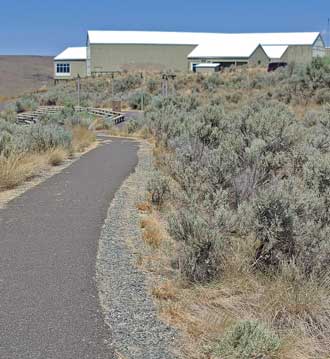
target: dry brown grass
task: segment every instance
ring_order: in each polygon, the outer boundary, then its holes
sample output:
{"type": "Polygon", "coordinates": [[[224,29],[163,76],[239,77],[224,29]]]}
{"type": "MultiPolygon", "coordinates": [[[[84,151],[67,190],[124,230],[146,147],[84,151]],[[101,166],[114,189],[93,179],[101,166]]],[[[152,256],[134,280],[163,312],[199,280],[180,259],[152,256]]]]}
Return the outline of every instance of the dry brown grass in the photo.
{"type": "Polygon", "coordinates": [[[96,141],[96,137],[94,133],[86,128],[81,126],[77,126],[72,129],[73,137],[73,150],[76,152],[82,152],[86,150],[89,147],[96,141]]]}
{"type": "Polygon", "coordinates": [[[160,285],[153,288],[152,291],[152,295],[159,300],[166,300],[164,301],[171,300],[175,300],[177,296],[177,289],[172,281],[166,281],[160,285]]]}
{"type": "Polygon", "coordinates": [[[68,157],[68,151],[62,148],[56,148],[48,152],[48,163],[52,166],[57,166],[64,162],[68,157]]]}
{"type": "Polygon", "coordinates": [[[107,130],[107,132],[110,136],[121,137],[133,137],[128,134],[128,132],[126,126],[121,127],[113,126],[107,130]]]}
{"type": "Polygon", "coordinates": [[[5,157],[0,157],[0,191],[12,189],[31,179],[41,173],[41,171],[46,170],[51,166],[59,166],[69,155],[67,151],[61,148],[58,148],[42,153],[13,154],[7,158],[5,157]]]}
{"type": "Polygon", "coordinates": [[[139,211],[146,213],[150,213],[152,211],[152,207],[150,203],[146,201],[138,203],[137,204],[136,206],[139,211]]]}
{"type": "Polygon", "coordinates": [[[107,130],[107,132],[109,136],[120,137],[135,138],[148,140],[151,144],[152,142],[152,137],[150,133],[145,129],[140,129],[132,133],[129,133],[128,130],[127,126],[125,124],[121,127],[113,126],[107,130]]]}
{"type": "Polygon", "coordinates": [[[161,243],[164,239],[164,232],[162,227],[160,223],[155,217],[150,215],[150,216],[143,218],[140,223],[143,230],[143,240],[150,246],[154,248],[159,248],[161,243]]]}
{"type": "Polygon", "coordinates": [[[27,154],[23,155],[13,155],[8,158],[2,157],[0,159],[0,190],[12,189],[20,184],[36,175],[39,171],[47,165],[47,156],[43,155],[35,154],[27,154]]]}
{"type": "MultiPolygon", "coordinates": [[[[39,174],[42,170],[46,170],[50,166],[58,166],[64,162],[69,156],[69,151],[62,148],[55,148],[46,152],[42,153],[13,154],[7,158],[3,157],[0,157],[0,191],[3,191],[14,188],[39,174]]],[[[73,150],[76,152],[81,152],[87,149],[95,140],[95,134],[82,127],[75,127],[73,130],[73,150]]]]}
{"type": "Polygon", "coordinates": [[[0,103],[5,102],[9,100],[9,98],[5,96],[0,96],[0,103]]]}

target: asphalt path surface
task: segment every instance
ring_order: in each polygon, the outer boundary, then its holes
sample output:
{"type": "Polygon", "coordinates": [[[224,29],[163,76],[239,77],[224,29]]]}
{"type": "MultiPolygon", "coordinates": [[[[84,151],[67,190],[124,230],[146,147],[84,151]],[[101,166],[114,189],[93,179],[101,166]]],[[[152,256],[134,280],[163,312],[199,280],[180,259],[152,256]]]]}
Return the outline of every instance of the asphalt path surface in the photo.
{"type": "Polygon", "coordinates": [[[63,171],[10,202],[6,208],[0,210],[0,359],[20,358],[43,359],[81,359],[90,358],[95,359],[114,358],[111,343],[111,333],[104,323],[98,299],[95,280],[95,268],[98,240],[110,202],[123,181],[134,169],[137,163],[137,154],[138,144],[134,141],[112,138],[110,143],[105,143],[86,154],[63,171]]]}

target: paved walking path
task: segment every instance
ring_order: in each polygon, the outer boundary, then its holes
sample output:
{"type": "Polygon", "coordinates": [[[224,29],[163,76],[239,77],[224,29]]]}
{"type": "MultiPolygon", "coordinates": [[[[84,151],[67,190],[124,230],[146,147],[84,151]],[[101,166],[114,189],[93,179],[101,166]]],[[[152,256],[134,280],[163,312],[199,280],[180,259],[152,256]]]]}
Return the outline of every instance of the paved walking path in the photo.
{"type": "Polygon", "coordinates": [[[99,235],[111,200],[123,181],[133,170],[137,162],[137,142],[123,139],[112,139],[111,143],[106,143],[85,155],[63,171],[9,203],[7,207],[0,211],[0,358],[7,359],[83,359],[87,358],[96,359],[113,358],[111,347],[111,334],[103,321],[97,295],[95,280],[95,264],[99,235]]]}

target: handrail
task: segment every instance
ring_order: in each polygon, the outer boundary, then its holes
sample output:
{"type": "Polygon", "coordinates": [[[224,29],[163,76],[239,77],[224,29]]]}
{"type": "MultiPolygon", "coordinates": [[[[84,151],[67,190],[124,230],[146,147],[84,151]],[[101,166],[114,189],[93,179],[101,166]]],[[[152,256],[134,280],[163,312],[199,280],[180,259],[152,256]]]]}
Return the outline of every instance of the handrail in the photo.
{"type": "MultiPolygon", "coordinates": [[[[66,107],[62,106],[40,106],[34,111],[30,111],[24,112],[17,114],[16,118],[16,122],[20,124],[26,124],[37,123],[40,118],[43,114],[53,114],[61,111],[66,107]]],[[[75,106],[74,109],[77,112],[86,112],[93,115],[112,121],[116,124],[125,121],[125,115],[120,112],[112,111],[111,109],[90,107],[75,106]]]]}

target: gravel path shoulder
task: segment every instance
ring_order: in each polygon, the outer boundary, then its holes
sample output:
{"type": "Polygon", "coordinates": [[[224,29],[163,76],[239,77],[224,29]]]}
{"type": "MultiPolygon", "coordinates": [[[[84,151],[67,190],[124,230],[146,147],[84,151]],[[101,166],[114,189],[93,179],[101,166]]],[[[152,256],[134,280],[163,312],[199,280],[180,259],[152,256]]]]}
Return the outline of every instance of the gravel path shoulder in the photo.
{"type": "Polygon", "coordinates": [[[134,242],[138,253],[143,250],[144,244],[141,238],[141,232],[139,224],[140,217],[135,205],[145,196],[147,178],[152,165],[151,146],[144,142],[140,146],[138,154],[138,164],[134,173],[130,175],[115,195],[108,212],[108,216],[102,231],[99,246],[97,264],[97,279],[100,301],[103,309],[106,322],[111,328],[113,344],[119,358],[136,359],[169,359],[175,357],[170,348],[176,336],[175,331],[157,318],[157,311],[151,297],[148,294],[145,275],[136,265],[136,256],[128,243],[134,242]]]}

